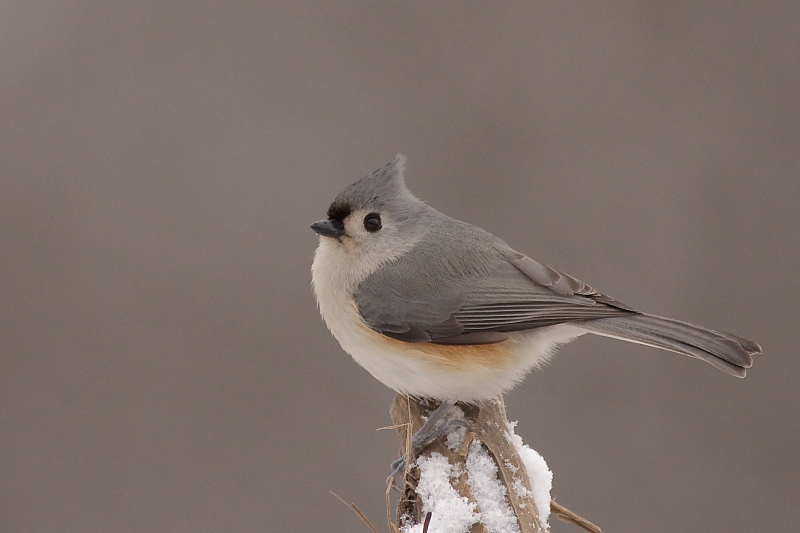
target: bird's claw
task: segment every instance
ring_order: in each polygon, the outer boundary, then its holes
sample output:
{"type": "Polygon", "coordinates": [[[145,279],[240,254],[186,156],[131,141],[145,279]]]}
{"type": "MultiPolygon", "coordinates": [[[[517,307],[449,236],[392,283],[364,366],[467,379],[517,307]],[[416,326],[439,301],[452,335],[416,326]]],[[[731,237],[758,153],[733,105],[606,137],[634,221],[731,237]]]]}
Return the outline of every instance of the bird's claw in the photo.
{"type": "MultiPolygon", "coordinates": [[[[428,445],[446,432],[451,426],[457,426],[468,428],[469,424],[466,421],[457,419],[449,420],[444,423],[439,423],[443,416],[453,405],[451,402],[445,400],[431,413],[426,421],[420,429],[412,436],[410,450],[412,460],[428,445]]],[[[408,454],[405,454],[394,460],[390,465],[392,471],[385,483],[394,485],[397,489],[395,482],[406,466],[408,454]]]]}

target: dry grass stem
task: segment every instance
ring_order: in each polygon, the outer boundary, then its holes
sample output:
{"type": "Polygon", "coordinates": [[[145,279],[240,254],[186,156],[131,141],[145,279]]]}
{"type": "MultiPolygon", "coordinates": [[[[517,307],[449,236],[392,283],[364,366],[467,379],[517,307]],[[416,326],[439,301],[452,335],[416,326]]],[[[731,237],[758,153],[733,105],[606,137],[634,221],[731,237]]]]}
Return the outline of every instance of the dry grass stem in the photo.
{"type": "Polygon", "coordinates": [[[399,429],[400,426],[394,425],[389,425],[391,426],[387,426],[381,427],[376,429],[376,431],[390,430],[395,430],[399,429]]]}
{"type": "Polygon", "coordinates": [[[591,533],[602,533],[600,527],[596,525],[563,506],[551,499],[551,511],[559,520],[573,524],[591,533]]]}
{"type": "Polygon", "coordinates": [[[378,533],[377,529],[373,526],[369,520],[359,508],[353,503],[348,503],[338,495],[332,491],[329,492],[352,510],[366,525],[370,529],[372,533],[378,533]]]}
{"type": "Polygon", "coordinates": [[[385,494],[386,517],[390,533],[400,533],[398,528],[393,521],[392,517],[391,508],[392,510],[391,501],[391,491],[394,483],[387,483],[385,494]]]}

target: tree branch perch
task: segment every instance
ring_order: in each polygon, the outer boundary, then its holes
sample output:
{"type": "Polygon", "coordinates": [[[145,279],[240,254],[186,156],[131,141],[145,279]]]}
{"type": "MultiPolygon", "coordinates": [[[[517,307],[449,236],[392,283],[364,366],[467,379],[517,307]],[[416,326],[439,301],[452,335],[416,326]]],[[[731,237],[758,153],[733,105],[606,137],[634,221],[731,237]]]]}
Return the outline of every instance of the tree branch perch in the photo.
{"type": "MultiPolygon", "coordinates": [[[[539,519],[549,510],[560,519],[574,524],[593,533],[602,533],[598,527],[552,500],[547,511],[541,513],[535,502],[529,474],[510,433],[502,397],[476,405],[456,404],[463,412],[468,429],[454,439],[453,433],[460,430],[458,426],[452,426],[423,450],[415,461],[407,462],[403,475],[401,495],[393,519],[387,498],[387,518],[393,531],[408,529],[424,522],[430,511],[436,507],[436,502],[426,501],[419,489],[422,473],[419,465],[432,458],[444,457],[452,468],[448,483],[461,500],[473,510],[475,519],[468,529],[469,533],[483,533],[487,531],[486,518],[488,509],[481,509],[481,505],[493,504],[476,498],[474,480],[469,478],[468,456],[479,446],[484,446],[497,467],[496,478],[504,489],[506,502],[514,516],[521,533],[543,533],[549,531],[548,523],[539,519]]],[[[390,413],[401,444],[400,454],[410,454],[411,435],[421,427],[428,414],[437,405],[425,400],[418,400],[398,395],[391,404],[390,413]]],[[[437,519],[436,510],[429,519],[433,532],[437,519]]]]}

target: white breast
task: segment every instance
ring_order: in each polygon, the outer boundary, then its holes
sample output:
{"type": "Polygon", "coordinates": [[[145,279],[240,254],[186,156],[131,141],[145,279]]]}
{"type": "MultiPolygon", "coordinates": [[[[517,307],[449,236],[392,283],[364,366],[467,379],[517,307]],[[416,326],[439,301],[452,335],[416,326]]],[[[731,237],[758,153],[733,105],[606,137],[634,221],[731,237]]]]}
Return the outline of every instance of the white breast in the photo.
{"type": "Polygon", "coordinates": [[[534,367],[546,361],[554,347],[561,343],[567,342],[586,331],[567,325],[559,325],[527,332],[514,333],[509,340],[493,345],[481,354],[481,347],[444,347],[427,343],[406,343],[386,337],[368,327],[363,321],[352,296],[359,283],[382,265],[353,259],[353,251],[331,239],[321,237],[312,268],[313,286],[321,314],[329,329],[345,351],[360,365],[380,381],[397,392],[414,396],[469,402],[496,397],[516,385],[534,367]]]}

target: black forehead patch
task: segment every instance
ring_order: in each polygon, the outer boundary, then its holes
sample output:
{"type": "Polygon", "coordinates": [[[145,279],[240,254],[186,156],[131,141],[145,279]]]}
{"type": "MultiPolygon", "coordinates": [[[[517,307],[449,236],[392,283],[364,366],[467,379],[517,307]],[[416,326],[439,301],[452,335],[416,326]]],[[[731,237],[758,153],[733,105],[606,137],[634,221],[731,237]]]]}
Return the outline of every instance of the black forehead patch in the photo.
{"type": "Polygon", "coordinates": [[[334,201],[330,206],[327,213],[329,219],[334,220],[341,222],[347,217],[351,214],[352,210],[350,205],[344,202],[334,201]]]}

